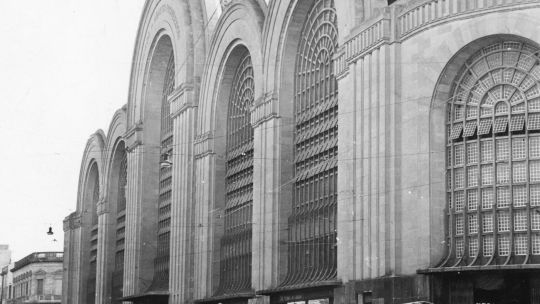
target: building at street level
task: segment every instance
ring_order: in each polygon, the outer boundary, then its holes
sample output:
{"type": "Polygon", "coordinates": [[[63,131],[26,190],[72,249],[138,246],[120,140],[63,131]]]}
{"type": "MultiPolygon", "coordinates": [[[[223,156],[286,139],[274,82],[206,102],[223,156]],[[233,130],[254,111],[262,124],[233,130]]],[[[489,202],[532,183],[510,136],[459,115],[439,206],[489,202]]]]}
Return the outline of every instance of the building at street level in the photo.
{"type": "Polygon", "coordinates": [[[142,13],[134,52],[127,104],[116,112],[106,133],[99,130],[89,138],[81,165],[77,209],[64,220],[65,242],[63,303],[100,303],[294,304],[403,303],[422,300],[438,303],[540,303],[540,0],[267,0],[147,0],[142,13]]]}

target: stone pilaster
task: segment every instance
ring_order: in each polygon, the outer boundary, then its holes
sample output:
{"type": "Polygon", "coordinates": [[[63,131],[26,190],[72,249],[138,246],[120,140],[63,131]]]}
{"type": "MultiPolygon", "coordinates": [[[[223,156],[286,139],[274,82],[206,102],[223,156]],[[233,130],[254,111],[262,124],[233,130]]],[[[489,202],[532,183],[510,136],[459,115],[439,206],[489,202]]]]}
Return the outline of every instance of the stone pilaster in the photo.
{"type": "Polygon", "coordinates": [[[124,279],[123,296],[135,295],[142,292],[150,285],[153,275],[153,261],[156,250],[155,223],[156,209],[156,204],[152,203],[151,194],[153,185],[150,183],[145,183],[144,176],[146,175],[151,176],[156,173],[150,171],[150,166],[155,164],[147,164],[145,167],[145,162],[149,162],[145,154],[149,157],[154,153],[159,153],[159,147],[147,146],[143,144],[143,134],[142,126],[138,124],[127,132],[126,136],[127,148],[127,158],[128,164],[127,168],[126,211],[125,251],[124,270],[124,279]],[[144,199],[148,196],[147,201],[144,199]]]}
{"type": "Polygon", "coordinates": [[[109,220],[109,204],[105,197],[101,197],[97,205],[98,225],[97,266],[96,273],[96,296],[95,298],[96,304],[101,304],[110,303],[110,284],[111,286],[110,277],[111,279],[109,266],[110,264],[110,234],[111,226],[109,220]]]}
{"type": "MultiPolygon", "coordinates": [[[[252,125],[254,129],[254,154],[253,189],[253,210],[252,271],[252,285],[255,290],[261,290],[275,287],[279,279],[279,258],[280,206],[279,202],[280,188],[280,166],[281,152],[280,138],[281,130],[280,126],[281,120],[277,115],[277,99],[271,94],[257,101],[252,108],[251,115],[252,125]]],[[[265,303],[257,299],[256,303],[265,303]]]]}
{"type": "Polygon", "coordinates": [[[169,293],[169,303],[174,304],[186,303],[191,297],[190,281],[193,273],[192,253],[193,241],[192,237],[193,229],[193,143],[196,108],[193,101],[193,89],[191,85],[182,84],[169,98],[171,115],[173,122],[173,149],[171,222],[169,293]]]}
{"type": "Polygon", "coordinates": [[[81,258],[80,254],[81,248],[81,221],[80,214],[76,213],[72,213],[63,221],[64,237],[64,269],[68,269],[63,274],[62,304],[75,303],[80,303],[80,291],[79,287],[81,283],[81,258]]]}
{"type": "Polygon", "coordinates": [[[214,255],[217,253],[214,250],[214,221],[211,220],[210,210],[214,210],[215,179],[215,175],[211,174],[216,162],[216,156],[213,152],[210,145],[213,136],[209,133],[198,136],[194,142],[195,176],[195,183],[194,226],[194,241],[193,256],[194,270],[193,295],[195,299],[200,299],[208,297],[211,295],[213,280],[212,281],[214,255]]]}

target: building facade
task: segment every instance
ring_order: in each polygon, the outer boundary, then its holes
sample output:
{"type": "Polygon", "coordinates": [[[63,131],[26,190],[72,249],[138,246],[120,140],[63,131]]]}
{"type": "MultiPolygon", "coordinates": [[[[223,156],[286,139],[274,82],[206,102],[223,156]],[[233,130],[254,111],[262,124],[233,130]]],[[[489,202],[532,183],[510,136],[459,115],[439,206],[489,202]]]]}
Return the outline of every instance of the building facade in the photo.
{"type": "Polygon", "coordinates": [[[7,304],[38,303],[61,303],[63,268],[63,252],[35,252],[18,261],[15,262],[13,268],[9,269],[12,274],[12,283],[8,291],[9,297],[7,304]]]}
{"type": "Polygon", "coordinates": [[[147,0],[141,18],[133,58],[128,101],[114,116],[107,132],[97,131],[88,141],[81,166],[77,210],[64,220],[65,244],[63,303],[140,303],[261,304],[402,303],[423,300],[439,303],[540,303],[540,18],[540,0],[267,0],[147,0]]]}

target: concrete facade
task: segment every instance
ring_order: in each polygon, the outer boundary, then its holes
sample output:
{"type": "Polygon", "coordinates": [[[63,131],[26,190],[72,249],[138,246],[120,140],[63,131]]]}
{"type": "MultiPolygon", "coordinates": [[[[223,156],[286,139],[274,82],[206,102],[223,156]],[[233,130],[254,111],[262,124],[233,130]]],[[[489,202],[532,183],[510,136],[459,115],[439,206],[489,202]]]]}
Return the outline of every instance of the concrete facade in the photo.
{"type": "MultiPolygon", "coordinates": [[[[540,1],[524,0],[398,0],[390,5],[384,0],[327,0],[337,19],[337,49],[330,55],[338,88],[337,192],[336,239],[329,241],[337,252],[335,276],[324,280],[310,280],[291,286],[283,283],[295,261],[289,255],[294,174],[294,108],[296,59],[304,23],[313,6],[325,0],[217,1],[181,0],[147,0],[141,19],[133,59],[128,104],[116,113],[106,134],[99,130],[88,140],[81,167],[77,211],[64,220],[65,243],[63,303],[290,303],[402,303],[424,299],[439,303],[474,303],[490,297],[488,290],[509,291],[517,284],[526,286],[527,303],[540,303],[540,283],[535,277],[540,266],[529,241],[529,259],[521,263],[494,263],[492,267],[440,266],[452,254],[453,226],[448,224],[447,173],[447,105],[456,76],[472,54],[496,42],[515,41],[538,48],[540,41],[540,1]],[[225,211],[224,197],[226,162],[227,98],[239,48],[247,50],[252,58],[254,90],[250,116],[253,138],[251,289],[218,294],[225,211]],[[160,137],[160,113],[165,72],[170,54],[175,58],[175,90],[166,97],[172,120],[172,201],[170,208],[169,280],[167,290],[155,288],[154,267],[158,248],[157,231],[161,229],[158,211],[160,166],[164,165],[160,137]],[[119,278],[114,276],[118,252],[122,252],[122,297],[113,295],[119,278]],[[119,169],[123,153],[127,158],[126,186],[119,187],[119,169]],[[125,191],[125,212],[118,209],[118,192],[125,191]],[[498,282],[486,287],[485,271],[498,282]],[[98,216],[97,233],[91,219],[94,213],[98,216]],[[94,282],[93,296],[89,296],[89,281],[94,282]],[[90,267],[95,267],[95,277],[88,277],[90,267]],[[89,254],[96,249],[95,263],[89,254]]],[[[527,209],[532,224],[532,202],[527,209]]]]}
{"type": "Polygon", "coordinates": [[[31,254],[20,260],[15,262],[13,267],[10,271],[13,277],[12,294],[7,303],[11,304],[34,303],[61,303],[63,268],[63,252],[37,252],[31,254]]]}

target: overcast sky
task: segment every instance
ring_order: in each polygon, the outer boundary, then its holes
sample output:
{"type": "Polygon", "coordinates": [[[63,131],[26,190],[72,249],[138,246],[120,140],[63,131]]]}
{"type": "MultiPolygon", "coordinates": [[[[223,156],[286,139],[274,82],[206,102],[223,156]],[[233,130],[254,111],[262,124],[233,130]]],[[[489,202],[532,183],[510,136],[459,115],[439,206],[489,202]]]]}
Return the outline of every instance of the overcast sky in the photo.
{"type": "Polygon", "coordinates": [[[63,251],[63,236],[62,221],[67,215],[75,210],[80,164],[87,138],[99,128],[106,132],[110,121],[115,111],[127,102],[130,68],[135,38],[144,0],[0,0],[0,106],[1,111],[0,120],[0,244],[8,244],[12,251],[12,260],[15,261],[34,251],[63,251]],[[51,224],[55,234],[51,238],[46,233],[51,224]]]}

